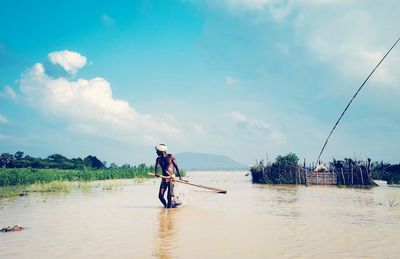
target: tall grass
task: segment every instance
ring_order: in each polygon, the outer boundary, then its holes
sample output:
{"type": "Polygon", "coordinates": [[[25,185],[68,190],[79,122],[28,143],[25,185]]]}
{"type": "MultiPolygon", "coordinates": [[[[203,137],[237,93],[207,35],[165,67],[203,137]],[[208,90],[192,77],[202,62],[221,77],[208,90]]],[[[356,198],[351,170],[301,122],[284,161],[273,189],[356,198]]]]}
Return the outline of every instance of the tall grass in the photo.
{"type": "Polygon", "coordinates": [[[8,186],[23,185],[39,183],[47,183],[55,181],[91,181],[96,180],[119,179],[144,178],[148,178],[148,172],[155,172],[153,167],[142,166],[142,167],[109,169],[93,170],[74,170],[50,169],[15,168],[11,169],[5,168],[0,168],[0,186],[8,186]]]}

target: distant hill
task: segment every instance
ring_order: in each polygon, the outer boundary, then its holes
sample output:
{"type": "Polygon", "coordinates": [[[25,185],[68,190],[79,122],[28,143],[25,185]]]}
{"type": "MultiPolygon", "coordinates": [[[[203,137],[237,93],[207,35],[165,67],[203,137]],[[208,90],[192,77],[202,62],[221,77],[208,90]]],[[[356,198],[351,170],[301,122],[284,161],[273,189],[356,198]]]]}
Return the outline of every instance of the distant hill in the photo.
{"type": "Polygon", "coordinates": [[[191,170],[218,170],[239,169],[247,169],[248,166],[237,162],[227,156],[203,153],[185,152],[175,154],[179,167],[184,169],[191,170]]]}

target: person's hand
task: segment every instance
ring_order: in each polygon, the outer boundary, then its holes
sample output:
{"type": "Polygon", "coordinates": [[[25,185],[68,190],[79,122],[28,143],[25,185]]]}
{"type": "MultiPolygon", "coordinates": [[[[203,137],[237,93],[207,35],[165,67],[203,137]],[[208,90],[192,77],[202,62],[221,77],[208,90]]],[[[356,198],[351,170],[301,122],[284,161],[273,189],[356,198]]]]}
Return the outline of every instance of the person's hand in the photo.
{"type": "Polygon", "coordinates": [[[161,176],[157,173],[155,173],[155,177],[159,177],[161,176]]]}

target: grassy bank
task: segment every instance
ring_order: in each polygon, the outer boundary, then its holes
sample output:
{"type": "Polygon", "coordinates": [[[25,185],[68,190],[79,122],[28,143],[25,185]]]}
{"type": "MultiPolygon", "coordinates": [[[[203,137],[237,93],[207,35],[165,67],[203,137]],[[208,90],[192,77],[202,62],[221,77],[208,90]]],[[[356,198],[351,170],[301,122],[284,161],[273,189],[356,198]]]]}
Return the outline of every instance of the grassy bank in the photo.
{"type": "Polygon", "coordinates": [[[144,178],[148,178],[147,172],[154,172],[154,167],[140,166],[142,167],[125,168],[90,170],[74,170],[52,169],[42,169],[20,168],[15,168],[11,169],[5,168],[0,168],[0,186],[7,186],[26,185],[38,183],[48,183],[56,181],[92,181],[96,180],[119,179],[144,178]]]}

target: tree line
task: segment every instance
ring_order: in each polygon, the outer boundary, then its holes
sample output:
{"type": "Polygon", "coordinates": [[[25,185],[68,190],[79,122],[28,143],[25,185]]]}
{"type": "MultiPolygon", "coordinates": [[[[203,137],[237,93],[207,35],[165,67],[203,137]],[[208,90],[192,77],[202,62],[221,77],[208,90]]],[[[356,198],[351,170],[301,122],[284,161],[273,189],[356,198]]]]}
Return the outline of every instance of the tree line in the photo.
{"type": "MultiPolygon", "coordinates": [[[[24,168],[47,169],[69,169],[73,170],[94,169],[106,169],[106,162],[102,162],[95,156],[90,155],[84,158],[74,158],[70,159],[62,155],[58,154],[52,154],[46,158],[34,157],[27,155],[25,155],[23,151],[19,151],[14,154],[6,153],[2,153],[0,156],[0,168],[24,168]]],[[[113,162],[110,166],[112,168],[118,168],[113,162]]],[[[128,165],[124,165],[125,168],[128,165]]]]}

